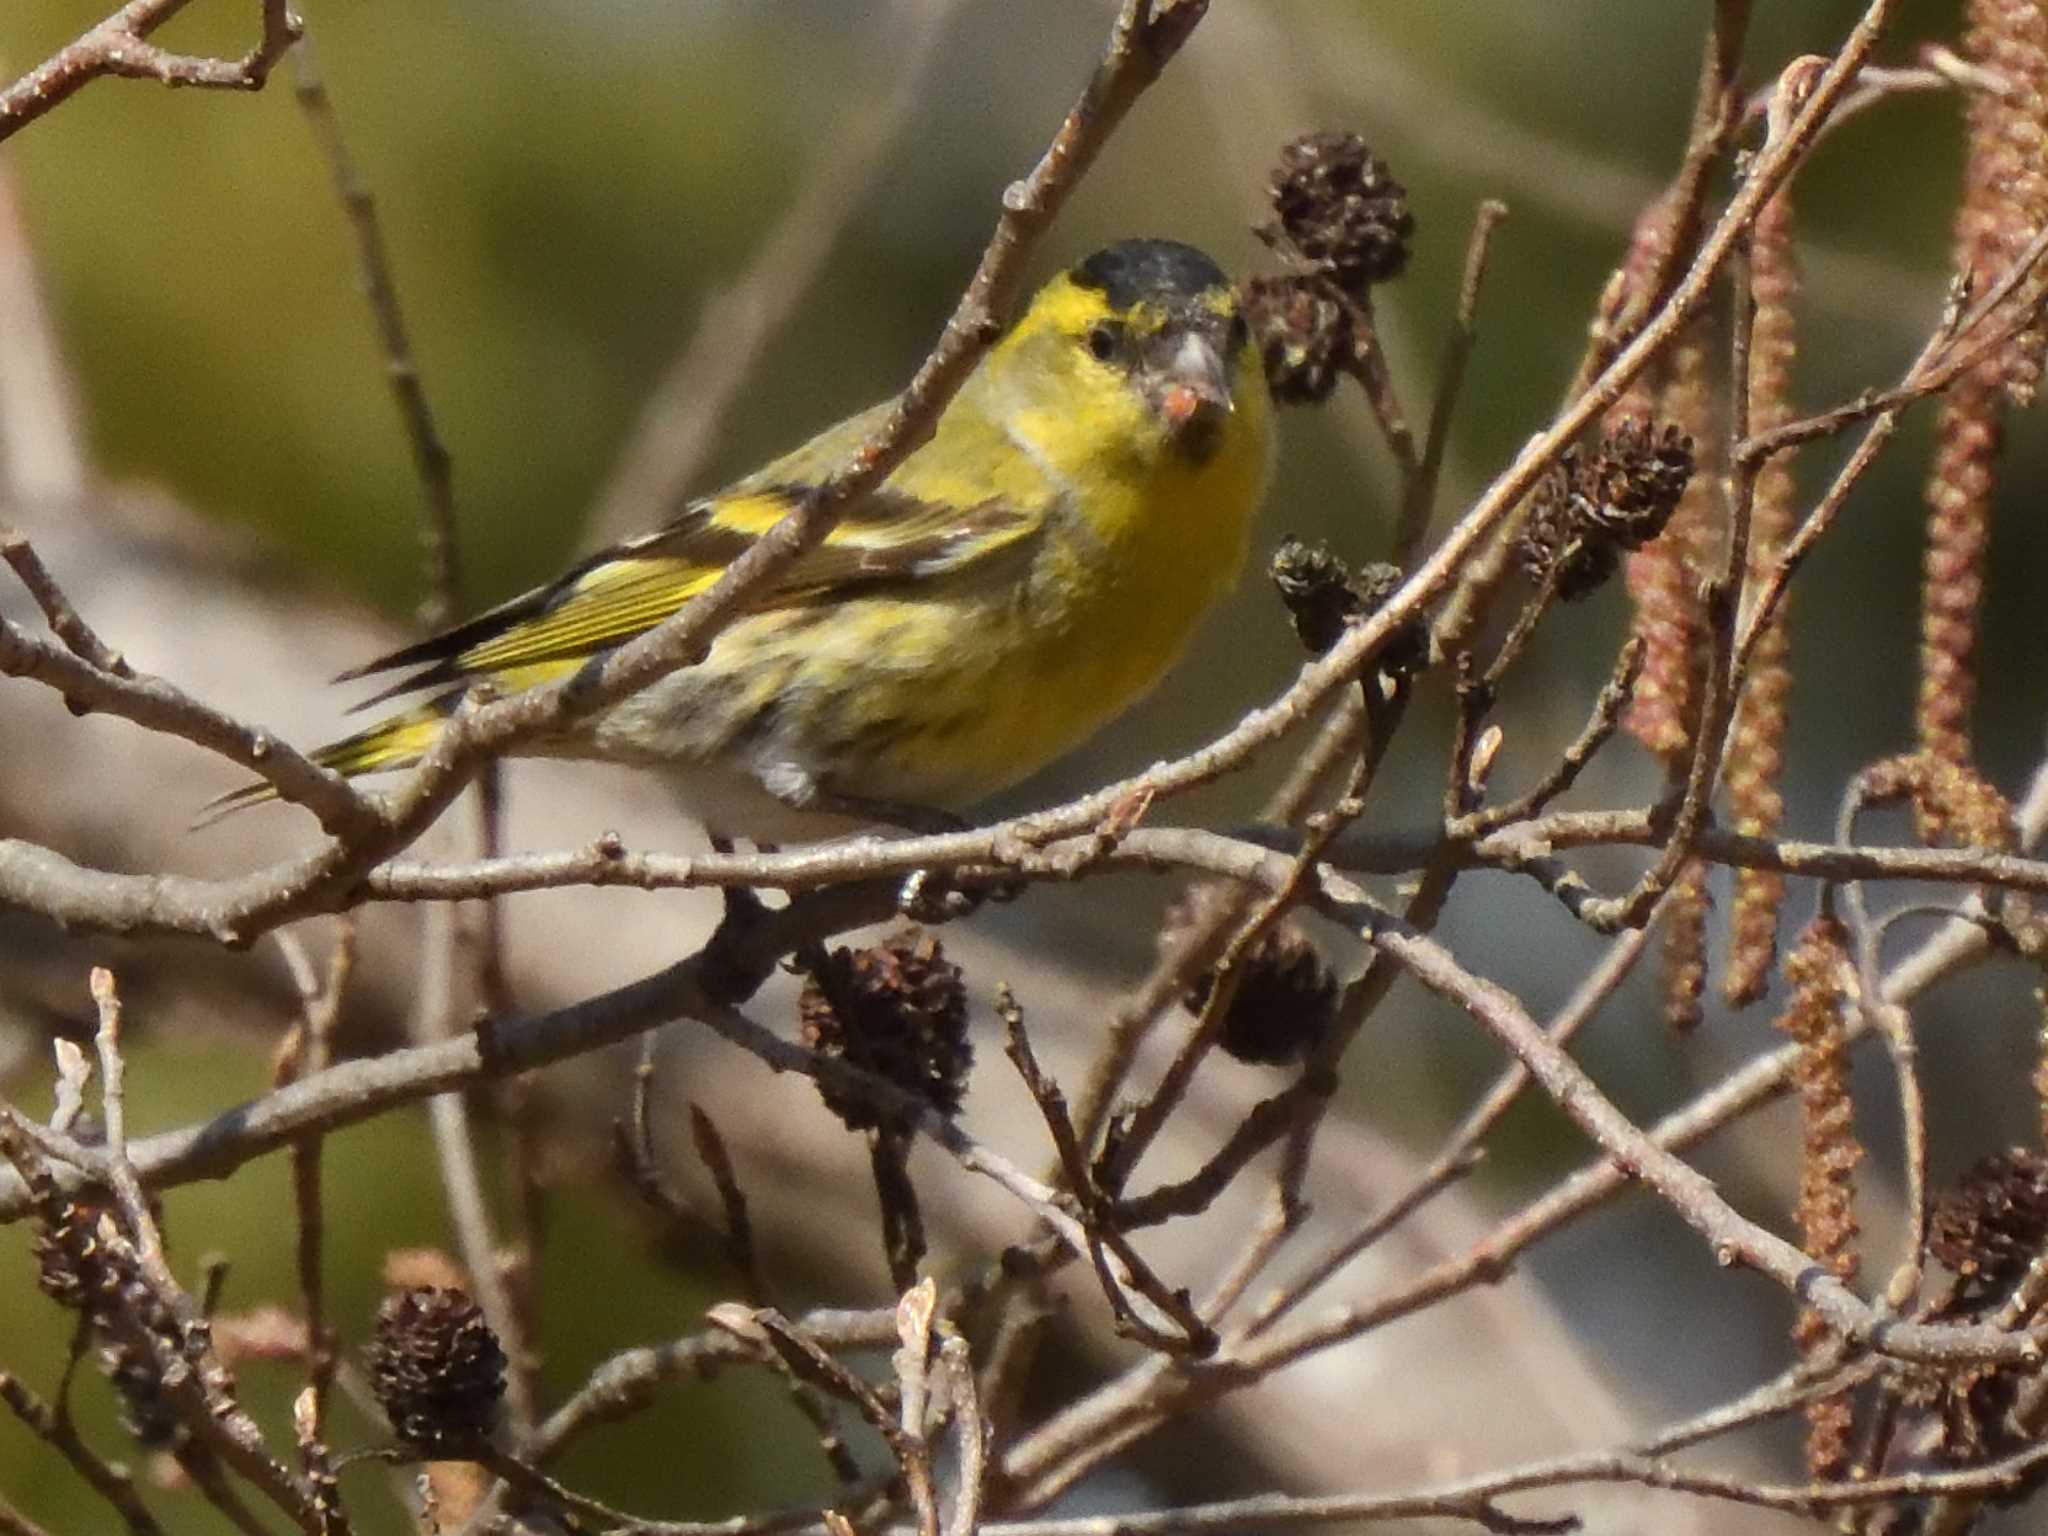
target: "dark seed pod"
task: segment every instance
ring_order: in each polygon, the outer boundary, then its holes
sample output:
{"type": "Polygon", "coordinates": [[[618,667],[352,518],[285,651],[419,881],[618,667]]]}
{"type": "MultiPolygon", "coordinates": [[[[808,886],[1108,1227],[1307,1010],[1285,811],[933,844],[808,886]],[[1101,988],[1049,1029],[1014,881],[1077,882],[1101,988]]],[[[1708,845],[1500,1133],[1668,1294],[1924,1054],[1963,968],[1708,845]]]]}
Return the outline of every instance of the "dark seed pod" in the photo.
{"type": "Polygon", "coordinates": [[[1597,590],[1619,569],[1619,555],[1612,540],[1598,529],[1576,487],[1576,455],[1568,451],[1564,458],[1539,484],[1517,539],[1517,558],[1532,581],[1554,580],[1558,596],[1565,601],[1577,601],[1597,590]]]}
{"type": "Polygon", "coordinates": [[[457,1447],[486,1439],[493,1428],[505,1387],[505,1357],[498,1339],[471,1298],[459,1289],[421,1286],[392,1295],[380,1306],[367,1356],[373,1391],[401,1441],[420,1447],[457,1447]]]}
{"type": "Polygon", "coordinates": [[[1279,404],[1320,404],[1329,398],[1357,355],[1357,337],[1352,310],[1322,279],[1306,275],[1254,276],[1244,285],[1242,306],[1263,361],[1270,392],[1279,404]]]}
{"type": "MultiPolygon", "coordinates": [[[[1373,614],[1391,598],[1405,580],[1399,568],[1385,563],[1370,563],[1354,574],[1328,547],[1287,536],[1276,549],[1267,572],[1287,609],[1303,646],[1312,655],[1322,655],[1332,647],[1350,624],[1373,614]]],[[[1428,659],[1428,631],[1419,621],[1403,626],[1379,653],[1378,666],[1384,672],[1403,674],[1422,670],[1428,659]]]]}
{"type": "Polygon", "coordinates": [[[177,1450],[188,1441],[191,1432],[165,1381],[163,1362],[184,1356],[180,1329],[169,1309],[133,1268],[103,1246],[99,1289],[85,1301],[88,1313],[99,1326],[97,1363],[120,1399],[122,1423],[142,1447],[152,1450],[177,1450]]]}
{"type": "MultiPolygon", "coordinates": [[[[143,1448],[154,1451],[174,1451],[187,1442],[190,1430],[166,1386],[155,1352],[139,1343],[125,1340],[108,1340],[98,1350],[98,1364],[120,1400],[122,1425],[143,1448]]],[[[175,1349],[174,1336],[155,1326],[152,1331],[175,1349]]]]}
{"type": "Polygon", "coordinates": [[[1270,201],[1277,217],[1256,232],[1272,246],[1292,249],[1348,291],[1357,292],[1399,276],[1407,262],[1415,222],[1403,187],[1355,133],[1325,133],[1301,136],[1284,147],[1270,186],[1270,201]]]}
{"type": "Polygon", "coordinates": [[[1322,655],[1336,643],[1349,623],[1366,612],[1364,594],[1358,590],[1345,563],[1324,544],[1310,544],[1289,535],[1276,550],[1269,564],[1269,576],[1289,612],[1302,645],[1312,655],[1322,655]]]}
{"type": "MultiPolygon", "coordinates": [[[[799,1011],[802,1039],[811,1049],[880,1075],[950,1119],[959,1113],[973,1059],[961,969],[945,960],[937,938],[912,931],[859,950],[840,948],[815,963],[800,996],[799,1011]]],[[[843,1094],[821,1083],[823,1101],[852,1129],[898,1128],[887,1114],[857,1095],[843,1094]]]]}
{"type": "Polygon", "coordinates": [[[65,1202],[56,1220],[34,1236],[31,1247],[38,1266],[38,1284],[43,1291],[59,1304],[73,1310],[86,1310],[118,1283],[118,1278],[97,1238],[97,1227],[106,1207],[86,1201],[65,1202]]]}
{"type": "MultiPolygon", "coordinates": [[[[1397,628],[1378,655],[1378,666],[1382,672],[1398,675],[1412,675],[1428,668],[1430,653],[1429,624],[1419,615],[1397,628]]],[[[1406,576],[1400,567],[1386,562],[1372,562],[1360,567],[1352,581],[1367,616],[1377,612],[1388,603],[1405,582],[1406,576]]]]}
{"type": "Polygon", "coordinates": [[[1668,522],[1695,471],[1694,443],[1675,424],[1659,429],[1647,422],[1632,418],[1620,424],[1603,441],[1599,452],[1581,475],[1580,491],[1592,520],[1625,549],[1636,549],[1657,536],[1668,522]]]}
{"type": "Polygon", "coordinates": [[[1573,602],[1592,593],[1617,571],[1621,552],[1640,548],[1664,530],[1695,472],[1694,445],[1675,425],[1661,428],[1632,418],[1608,433],[1589,457],[1575,448],[1567,450],[1534,491],[1517,544],[1518,559],[1533,581],[1554,578],[1559,597],[1573,602]]]}
{"type": "Polygon", "coordinates": [[[2011,1288],[2048,1244],[2048,1159],[2020,1147],[1983,1157],[1934,1202],[1928,1245],[1935,1258],[1954,1273],[1966,1290],[1979,1295],[1995,1295],[2011,1288]]]}
{"type": "MultiPolygon", "coordinates": [[[[1292,923],[1282,922],[1267,930],[1254,943],[1241,966],[1237,984],[1223,1019],[1218,1043],[1230,1056],[1247,1063],[1282,1065],[1305,1059],[1331,1026],[1339,989],[1336,977],[1306,933],[1292,923]]],[[[1198,977],[1184,1002],[1191,1012],[1200,1012],[1213,992],[1217,980],[1213,972],[1198,977]]]]}

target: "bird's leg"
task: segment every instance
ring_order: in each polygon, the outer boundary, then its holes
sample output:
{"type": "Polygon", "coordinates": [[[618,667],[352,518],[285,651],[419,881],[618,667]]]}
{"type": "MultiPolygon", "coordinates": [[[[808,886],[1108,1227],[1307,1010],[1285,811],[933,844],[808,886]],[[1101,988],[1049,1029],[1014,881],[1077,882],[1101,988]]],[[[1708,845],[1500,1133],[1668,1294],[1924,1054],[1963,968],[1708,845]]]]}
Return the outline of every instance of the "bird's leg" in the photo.
{"type": "Polygon", "coordinates": [[[769,911],[752,888],[733,886],[723,889],[724,915],[701,951],[703,985],[710,997],[737,1005],[751,997],[773,969],[772,961],[765,969],[754,958],[741,958],[748,955],[750,939],[757,928],[769,919],[769,911]]]}
{"type": "Polygon", "coordinates": [[[970,915],[986,900],[987,892],[965,889],[950,882],[950,876],[927,866],[910,871],[898,888],[896,901],[899,912],[915,924],[933,925],[970,915]]]}
{"type": "MultiPolygon", "coordinates": [[[[971,915],[989,894],[986,890],[969,890],[955,883],[952,873],[924,867],[911,871],[900,884],[896,899],[899,912],[914,923],[936,924],[971,915]]],[[[920,835],[941,835],[966,829],[967,823],[948,812],[904,803],[829,795],[820,804],[831,812],[891,826],[920,835]]]]}
{"type": "MultiPolygon", "coordinates": [[[[939,835],[966,830],[969,824],[955,814],[933,807],[838,792],[813,775],[787,768],[764,776],[764,785],[777,799],[797,810],[880,825],[919,835],[939,835]]],[[[915,923],[936,924],[968,915],[988,899],[1011,900],[1017,892],[1013,885],[964,889],[950,875],[927,867],[911,871],[897,889],[897,909],[915,923]]]]}
{"type": "MultiPolygon", "coordinates": [[[[914,922],[936,923],[970,915],[986,901],[1007,902],[1017,899],[1024,887],[1020,880],[979,878],[969,887],[957,883],[957,871],[943,872],[926,866],[912,871],[903,881],[896,896],[899,910],[914,922]]],[[[933,816],[945,817],[954,824],[946,830],[965,830],[966,823],[943,812],[927,812],[933,816]]]]}

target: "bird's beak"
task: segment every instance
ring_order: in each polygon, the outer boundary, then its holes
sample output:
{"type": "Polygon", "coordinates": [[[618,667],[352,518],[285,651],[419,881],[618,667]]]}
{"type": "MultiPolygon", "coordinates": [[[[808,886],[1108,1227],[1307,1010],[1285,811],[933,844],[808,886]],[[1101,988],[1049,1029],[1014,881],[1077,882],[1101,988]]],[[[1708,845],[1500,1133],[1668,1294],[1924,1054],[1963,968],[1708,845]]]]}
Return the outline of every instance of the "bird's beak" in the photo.
{"type": "Polygon", "coordinates": [[[1166,387],[1161,397],[1161,411],[1170,427],[1178,433],[1200,423],[1220,420],[1234,409],[1227,366],[1214,344],[1206,337],[1192,333],[1184,336],[1164,372],[1166,387]]]}

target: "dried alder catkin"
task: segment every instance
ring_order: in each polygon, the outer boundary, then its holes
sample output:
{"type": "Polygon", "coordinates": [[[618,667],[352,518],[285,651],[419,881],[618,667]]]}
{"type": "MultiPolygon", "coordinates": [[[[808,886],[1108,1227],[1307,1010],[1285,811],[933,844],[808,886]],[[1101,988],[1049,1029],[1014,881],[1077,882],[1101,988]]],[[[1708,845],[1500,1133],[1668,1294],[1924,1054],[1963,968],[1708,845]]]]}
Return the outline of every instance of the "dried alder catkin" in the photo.
{"type": "MultiPolygon", "coordinates": [[[[2030,402],[2039,385],[2043,334],[2037,323],[1982,359],[1958,379],[1941,404],[1928,491],[1928,539],[1924,563],[1921,650],[1917,727],[1922,748],[1956,764],[1971,762],[1977,635],[2005,410],[2011,402],[2030,402]]],[[[1964,190],[1955,233],[1957,266],[1969,294],[1981,295],[1993,288],[2048,220],[2048,161],[2044,161],[2044,130],[2048,125],[2048,10],[2036,0],[1970,0],[1962,50],[1966,58],[1996,75],[2007,89],[1970,91],[1964,190]]],[[[1923,835],[1940,835],[1940,825],[1922,822],[1923,835]]]]}
{"type": "MultiPolygon", "coordinates": [[[[1628,586],[1635,605],[1634,630],[1645,646],[1642,672],[1624,719],[1625,727],[1670,770],[1680,774],[1690,746],[1692,722],[1699,701],[1701,646],[1704,620],[1699,591],[1704,568],[1700,556],[1715,521],[1718,477],[1699,464],[1659,536],[1631,554],[1627,563],[1628,586]]],[[[1717,440],[1705,340],[1695,326],[1672,349],[1669,380],[1662,394],[1661,415],[1694,440],[1702,454],[1717,440]]]]}
{"type": "MultiPolygon", "coordinates": [[[[1217,1044],[1236,1060],[1257,1064],[1282,1065],[1306,1059],[1333,1026],[1340,989],[1338,979],[1308,935],[1295,923],[1283,920],[1260,934],[1243,955],[1220,1028],[1217,1044]]],[[[1191,986],[1184,1000],[1190,1012],[1202,1013],[1219,980],[1213,970],[1202,973],[1191,986]]]]}
{"type": "Polygon", "coordinates": [[[380,1307],[365,1358],[372,1390],[400,1440],[419,1447],[463,1448],[489,1438],[504,1394],[506,1358],[496,1335],[471,1297],[457,1289],[422,1286],[387,1297],[380,1307]]]}
{"type": "MultiPolygon", "coordinates": [[[[1801,1122],[1801,1168],[1796,1216],[1803,1250],[1840,1280],[1853,1280],[1857,1270],[1854,1173],[1864,1153],[1855,1132],[1850,1086],[1847,1029],[1849,959],[1844,928],[1832,915],[1823,915],[1810,924],[1784,966],[1792,994],[1777,1024],[1796,1044],[1799,1054],[1795,1072],[1801,1122]]],[[[1838,1478],[1848,1467],[1852,1404],[1840,1394],[1815,1400],[1808,1408],[1808,1464],[1814,1478],[1838,1478]]],[[[1792,1339],[1804,1355],[1821,1347],[1832,1333],[1816,1311],[1806,1308],[1795,1325],[1792,1339]]]]}
{"type": "Polygon", "coordinates": [[[1929,1252],[1955,1276],[1965,1298],[2000,1298],[2020,1280],[2048,1242],[2048,1159],[2029,1149],[2017,1147],[1981,1158],[1933,1203],[1928,1237],[1929,1252]]]}
{"type": "Polygon", "coordinates": [[[1569,448],[1532,491],[1529,510],[1516,539],[1516,555],[1532,582],[1551,582],[1558,597],[1572,602],[1591,594],[1614,573],[1623,555],[1643,548],[1667,527],[1693,478],[1695,445],[1680,427],[1634,417],[1618,418],[1590,452],[1569,448]]]}
{"type": "Polygon", "coordinates": [[[1415,224],[1403,186],[1356,134],[1314,132],[1285,144],[1267,191],[1274,217],[1254,227],[1254,233],[1288,263],[1284,274],[1254,276],[1243,286],[1243,308],[1260,351],[1274,398],[1281,404],[1321,404],[1376,345],[1371,335],[1370,289],[1400,276],[1409,260],[1415,224]]]}
{"type": "MultiPolygon", "coordinates": [[[[1780,787],[1791,680],[1785,606],[1782,600],[1754,647],[1738,705],[1724,774],[1733,829],[1745,835],[1766,838],[1776,835],[1784,809],[1780,787]]],[[[1795,419],[1790,382],[1798,343],[1792,307],[1799,287],[1791,234],[1791,204],[1782,191],[1762,208],[1751,235],[1751,287],[1755,309],[1749,356],[1749,431],[1759,434],[1795,419]]],[[[1775,958],[1779,914],[1785,891],[1784,876],[1775,870],[1745,868],[1736,872],[1727,967],[1722,983],[1723,996],[1734,1007],[1753,1002],[1764,993],[1775,958]]],[[[1796,514],[1796,486],[1787,455],[1775,456],[1759,466],[1753,485],[1746,588],[1753,595],[1790,537],[1796,514]]]]}
{"type": "MultiPolygon", "coordinates": [[[[2002,1328],[2026,1327],[2040,1322],[2040,1286],[2026,1281],[2048,1240],[2048,1159],[2030,1149],[2017,1147],[1980,1158],[1932,1202],[1927,1243],[1929,1255],[1951,1273],[1948,1289],[1934,1297],[1923,1318],[1930,1323],[1980,1323],[1996,1318],[2002,1328]]],[[[2045,1402],[2037,1388],[2038,1372],[2023,1365],[1976,1362],[1936,1367],[1894,1367],[1884,1385],[1885,1408],[1896,1423],[1891,1457],[1874,1464],[1877,1471],[1895,1470],[1911,1463],[1956,1469],[1977,1467],[2038,1445],[2045,1402]]],[[[2002,1486],[2001,1501],[2024,1499],[2040,1486],[2045,1470],[2039,1468],[2002,1486]]]]}
{"type": "Polygon", "coordinates": [[[1713,902],[1708,886],[1706,865],[1693,860],[1678,874],[1665,901],[1660,933],[1664,1019],[1669,1028],[1680,1035],[1692,1032],[1704,1021],[1702,1004],[1707,984],[1708,931],[1713,902]]]}
{"type": "MultiPolygon", "coordinates": [[[[959,1114],[973,1057],[967,1026],[966,994],[961,969],[945,959],[939,940],[921,931],[909,931],[862,949],[842,948],[816,957],[799,1000],[801,1036],[810,1049],[876,1074],[947,1119],[959,1114]]],[[[898,1116],[857,1093],[845,1093],[820,1081],[819,1091],[826,1104],[852,1129],[901,1128],[898,1116]]]]}
{"type": "Polygon", "coordinates": [[[1404,187],[1358,135],[1346,131],[1305,134],[1285,145],[1269,186],[1269,199],[1276,218],[1254,230],[1273,249],[1296,254],[1346,292],[1359,293],[1400,276],[1407,265],[1415,224],[1404,187]]]}
{"type": "MultiPolygon", "coordinates": [[[[1702,691],[1705,618],[1699,588],[1707,567],[1707,550],[1718,524],[1719,478],[1705,461],[1718,437],[1704,334],[1696,324],[1673,346],[1660,402],[1660,414],[1694,442],[1699,459],[1659,536],[1628,556],[1627,583],[1634,603],[1633,630],[1643,646],[1643,665],[1624,717],[1624,724],[1663,766],[1669,783],[1685,778],[1702,691]]],[[[1692,868],[1676,881],[1662,904],[1664,1013],[1672,1026],[1682,1031],[1698,1024],[1704,985],[1709,896],[1702,872],[1692,868]]]]}

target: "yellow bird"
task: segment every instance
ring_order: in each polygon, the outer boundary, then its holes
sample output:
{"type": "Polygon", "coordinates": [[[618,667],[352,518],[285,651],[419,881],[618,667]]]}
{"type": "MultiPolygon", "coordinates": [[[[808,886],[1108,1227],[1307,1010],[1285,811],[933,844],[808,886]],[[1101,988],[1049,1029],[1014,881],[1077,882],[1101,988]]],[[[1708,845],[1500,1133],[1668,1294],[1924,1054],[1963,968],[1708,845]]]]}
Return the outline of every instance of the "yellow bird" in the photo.
{"type": "MultiPolygon", "coordinates": [[[[1231,282],[1206,254],[1175,241],[1131,240],[1101,250],[1046,284],[945,410],[932,436],[717,637],[706,656],[527,752],[641,764],[671,774],[708,829],[763,840],[957,809],[1014,783],[1079,743],[1146,693],[1176,659],[1202,616],[1239,575],[1271,460],[1270,408],[1264,374],[1231,282]]],[[[422,691],[426,700],[319,751],[317,761],[348,776],[413,765],[429,748],[471,681],[485,678],[507,693],[555,679],[660,623],[701,591],[877,428],[886,405],[855,415],[650,533],[594,554],[549,584],[345,675],[407,674],[363,706],[422,691]]],[[[269,798],[254,787],[231,800],[269,798]]]]}

